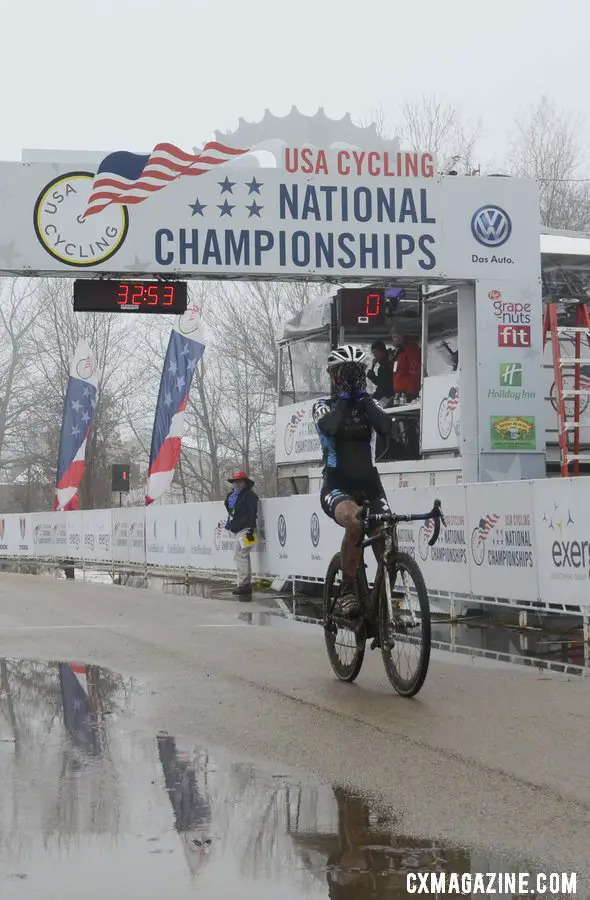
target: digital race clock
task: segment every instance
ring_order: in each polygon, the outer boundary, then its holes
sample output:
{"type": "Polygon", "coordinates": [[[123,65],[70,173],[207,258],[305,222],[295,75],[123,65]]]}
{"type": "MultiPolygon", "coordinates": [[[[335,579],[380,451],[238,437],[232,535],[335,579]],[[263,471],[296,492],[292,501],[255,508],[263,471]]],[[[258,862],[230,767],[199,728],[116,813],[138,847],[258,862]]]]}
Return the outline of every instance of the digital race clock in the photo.
{"type": "Polygon", "coordinates": [[[187,311],[187,283],[178,281],[146,281],[103,279],[94,280],[80,279],[74,282],[74,310],[78,312],[128,312],[170,314],[180,315],[187,311]]]}
{"type": "Polygon", "coordinates": [[[344,329],[365,330],[369,332],[384,326],[386,322],[388,304],[385,299],[385,291],[368,288],[359,289],[353,288],[343,288],[338,293],[339,308],[338,313],[338,322],[344,329]]]}

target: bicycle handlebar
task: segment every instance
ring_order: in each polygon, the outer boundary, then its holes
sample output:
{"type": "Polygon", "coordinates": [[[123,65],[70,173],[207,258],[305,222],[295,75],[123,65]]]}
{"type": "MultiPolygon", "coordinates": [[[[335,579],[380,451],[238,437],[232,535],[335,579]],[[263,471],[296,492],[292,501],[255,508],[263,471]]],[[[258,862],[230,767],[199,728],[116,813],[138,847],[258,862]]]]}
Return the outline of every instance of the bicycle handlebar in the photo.
{"type": "Polygon", "coordinates": [[[370,524],[389,523],[396,525],[400,522],[427,521],[433,520],[434,524],[433,534],[428,542],[429,546],[433,546],[439,538],[441,523],[446,526],[446,523],[442,509],[441,501],[436,498],[431,512],[420,514],[397,514],[393,512],[373,514],[369,513],[370,505],[370,501],[365,501],[357,517],[363,524],[363,536],[367,531],[370,524]]]}

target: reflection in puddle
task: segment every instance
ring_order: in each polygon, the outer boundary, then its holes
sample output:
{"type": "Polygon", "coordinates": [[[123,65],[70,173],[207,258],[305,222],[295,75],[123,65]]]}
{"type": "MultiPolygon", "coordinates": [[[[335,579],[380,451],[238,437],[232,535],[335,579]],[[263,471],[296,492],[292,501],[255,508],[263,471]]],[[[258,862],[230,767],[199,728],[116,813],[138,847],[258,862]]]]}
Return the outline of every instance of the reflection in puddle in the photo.
{"type": "MultiPolygon", "coordinates": [[[[433,621],[432,628],[433,657],[444,661],[489,667],[524,666],[579,676],[590,676],[589,646],[573,632],[521,631],[478,617],[469,620],[455,623],[433,621]]],[[[321,624],[316,607],[297,603],[297,616],[293,617],[288,604],[281,600],[279,608],[272,611],[245,613],[239,615],[240,620],[251,625],[304,631],[314,635],[321,624]]]]}
{"type": "Polygon", "coordinates": [[[136,682],[95,666],[0,660],[0,777],[3,788],[0,804],[0,892],[8,886],[10,899],[73,900],[113,895],[119,900],[161,900],[162,896],[193,897],[197,878],[199,899],[235,897],[257,900],[292,898],[356,900],[406,897],[406,873],[411,870],[467,872],[507,867],[461,848],[401,835],[399,823],[365,795],[284,774],[280,769],[263,769],[228,758],[221,750],[211,754],[163,732],[155,735],[132,715],[144,695],[136,682]]]}

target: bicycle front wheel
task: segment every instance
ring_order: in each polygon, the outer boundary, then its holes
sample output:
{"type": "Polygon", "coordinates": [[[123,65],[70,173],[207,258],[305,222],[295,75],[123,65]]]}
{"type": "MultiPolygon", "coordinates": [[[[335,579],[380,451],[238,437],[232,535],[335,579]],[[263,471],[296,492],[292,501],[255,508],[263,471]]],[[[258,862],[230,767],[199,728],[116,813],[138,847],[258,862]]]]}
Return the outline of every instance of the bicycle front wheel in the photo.
{"type": "MultiPolygon", "coordinates": [[[[326,647],[331,666],[338,679],[347,682],[353,682],[357,677],[364,661],[366,637],[364,620],[348,620],[334,613],[334,603],[339,596],[342,579],[341,558],[339,553],[333,557],[327,570],[324,591],[324,630],[326,647]]],[[[361,589],[357,578],[357,590],[361,589]]]]}
{"type": "Polygon", "coordinates": [[[415,560],[405,553],[397,553],[393,570],[384,576],[390,578],[392,598],[392,613],[390,613],[384,584],[382,588],[379,605],[379,638],[385,670],[393,687],[400,695],[411,697],[418,693],[424,683],[429,666],[431,646],[431,627],[430,610],[427,589],[420,569],[415,560]]]}

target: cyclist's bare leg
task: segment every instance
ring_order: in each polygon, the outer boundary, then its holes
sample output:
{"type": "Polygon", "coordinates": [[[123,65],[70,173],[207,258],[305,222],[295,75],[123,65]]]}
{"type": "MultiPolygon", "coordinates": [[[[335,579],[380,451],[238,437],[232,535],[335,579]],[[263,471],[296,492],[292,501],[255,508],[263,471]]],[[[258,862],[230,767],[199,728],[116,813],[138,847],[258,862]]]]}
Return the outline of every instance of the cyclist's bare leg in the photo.
{"type": "Polygon", "coordinates": [[[360,508],[353,500],[345,500],[338,504],[334,512],[335,521],[345,529],[345,533],[342,543],[341,553],[343,578],[354,581],[356,577],[362,553],[362,548],[356,545],[361,534],[361,524],[358,518],[360,508]]]}
{"type": "Polygon", "coordinates": [[[334,515],[336,522],[346,530],[342,543],[341,553],[343,582],[340,597],[340,610],[343,614],[353,616],[357,614],[359,609],[359,600],[356,589],[356,578],[362,554],[362,548],[356,544],[361,536],[362,527],[358,517],[360,508],[353,500],[345,500],[338,504],[335,510],[334,515]]]}

